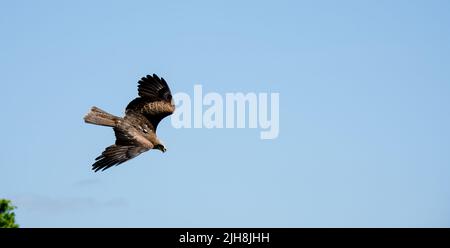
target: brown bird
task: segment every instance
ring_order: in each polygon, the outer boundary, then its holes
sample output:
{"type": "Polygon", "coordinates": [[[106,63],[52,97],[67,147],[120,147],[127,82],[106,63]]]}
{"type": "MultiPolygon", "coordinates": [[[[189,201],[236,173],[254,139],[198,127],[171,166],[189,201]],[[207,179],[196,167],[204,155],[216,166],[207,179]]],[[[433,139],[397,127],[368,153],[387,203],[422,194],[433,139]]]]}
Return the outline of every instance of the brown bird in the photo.
{"type": "Polygon", "coordinates": [[[156,132],[157,127],[160,121],[167,116],[171,115],[175,109],[172,99],[172,94],[165,80],[154,74],[151,76],[142,77],[138,84],[138,97],[131,101],[126,108],[124,117],[123,118],[112,115],[94,106],[84,118],[84,121],[91,124],[112,127],[115,133],[116,139],[115,144],[108,147],[105,150],[100,156],[96,158],[96,162],[92,166],[94,171],[105,170],[112,166],[120,164],[137,156],[142,153],[152,149],[156,149],[165,152],[166,148],[157,137],[156,132]]]}

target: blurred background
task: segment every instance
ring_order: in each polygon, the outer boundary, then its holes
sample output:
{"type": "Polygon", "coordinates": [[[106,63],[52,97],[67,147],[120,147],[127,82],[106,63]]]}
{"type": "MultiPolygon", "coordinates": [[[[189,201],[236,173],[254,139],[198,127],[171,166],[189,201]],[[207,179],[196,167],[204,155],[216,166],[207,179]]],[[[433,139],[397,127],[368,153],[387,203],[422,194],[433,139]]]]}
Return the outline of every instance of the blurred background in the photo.
{"type": "Polygon", "coordinates": [[[323,1],[75,1],[2,1],[0,5],[0,71],[2,116],[0,126],[2,133],[0,164],[0,197],[12,200],[20,227],[448,227],[450,223],[450,29],[450,1],[367,0],[323,1]],[[84,124],[82,117],[94,105],[120,116],[127,103],[137,95],[137,81],[141,76],[155,73],[167,80],[173,92],[193,93],[193,84],[202,84],[204,92],[280,92],[280,136],[274,140],[259,140],[259,129],[173,129],[168,118],[159,125],[158,134],[167,146],[169,152],[150,151],[126,163],[101,173],[90,171],[93,160],[114,141],[112,129],[84,124]]]}

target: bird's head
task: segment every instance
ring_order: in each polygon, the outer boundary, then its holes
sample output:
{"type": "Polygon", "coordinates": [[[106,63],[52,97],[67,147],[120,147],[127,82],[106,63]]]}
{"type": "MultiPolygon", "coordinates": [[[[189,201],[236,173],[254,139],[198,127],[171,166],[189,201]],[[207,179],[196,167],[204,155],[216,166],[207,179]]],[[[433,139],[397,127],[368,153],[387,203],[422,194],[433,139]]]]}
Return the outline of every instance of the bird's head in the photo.
{"type": "Polygon", "coordinates": [[[160,144],[156,144],[154,147],[154,149],[160,150],[160,151],[164,153],[164,151],[165,153],[167,149],[166,149],[164,145],[160,144]]]}

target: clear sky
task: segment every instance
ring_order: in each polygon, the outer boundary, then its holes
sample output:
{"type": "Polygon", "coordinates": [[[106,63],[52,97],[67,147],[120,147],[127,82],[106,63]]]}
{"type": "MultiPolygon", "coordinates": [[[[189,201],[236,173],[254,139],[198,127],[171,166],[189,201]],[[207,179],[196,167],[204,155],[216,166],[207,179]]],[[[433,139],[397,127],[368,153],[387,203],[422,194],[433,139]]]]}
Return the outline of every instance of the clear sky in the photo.
{"type": "Polygon", "coordinates": [[[6,1],[0,3],[0,71],[2,115],[0,125],[2,132],[0,164],[0,197],[12,199],[17,206],[17,220],[22,227],[423,227],[450,226],[450,1],[385,0],[322,1],[311,1],[6,1]],[[92,160],[114,141],[112,129],[84,124],[82,117],[93,104],[120,116],[127,103],[136,96],[136,82],[142,75],[156,73],[166,79],[174,92],[193,93],[193,85],[202,84],[204,92],[280,92],[280,137],[274,140],[260,140],[258,129],[174,129],[166,118],[158,129],[159,135],[166,144],[169,152],[150,151],[124,164],[101,173],[91,172],[92,160]]]}

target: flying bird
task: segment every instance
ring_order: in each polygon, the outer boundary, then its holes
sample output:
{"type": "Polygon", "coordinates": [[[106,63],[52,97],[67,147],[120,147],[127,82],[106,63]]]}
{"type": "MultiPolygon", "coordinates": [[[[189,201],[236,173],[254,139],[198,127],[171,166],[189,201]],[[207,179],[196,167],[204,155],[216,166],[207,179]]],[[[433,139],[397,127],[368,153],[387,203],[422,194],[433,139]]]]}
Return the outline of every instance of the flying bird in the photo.
{"type": "Polygon", "coordinates": [[[104,150],[101,155],[96,158],[96,162],[92,165],[92,169],[96,172],[100,170],[105,170],[111,167],[125,162],[151,149],[156,149],[165,152],[166,148],[158,138],[156,134],[157,127],[161,120],[174,112],[175,108],[169,86],[163,78],[153,74],[153,76],[148,75],[141,78],[138,82],[138,97],[131,101],[126,108],[124,117],[118,117],[108,113],[94,106],[84,118],[85,123],[103,126],[112,127],[114,131],[116,139],[115,143],[104,150]]]}

